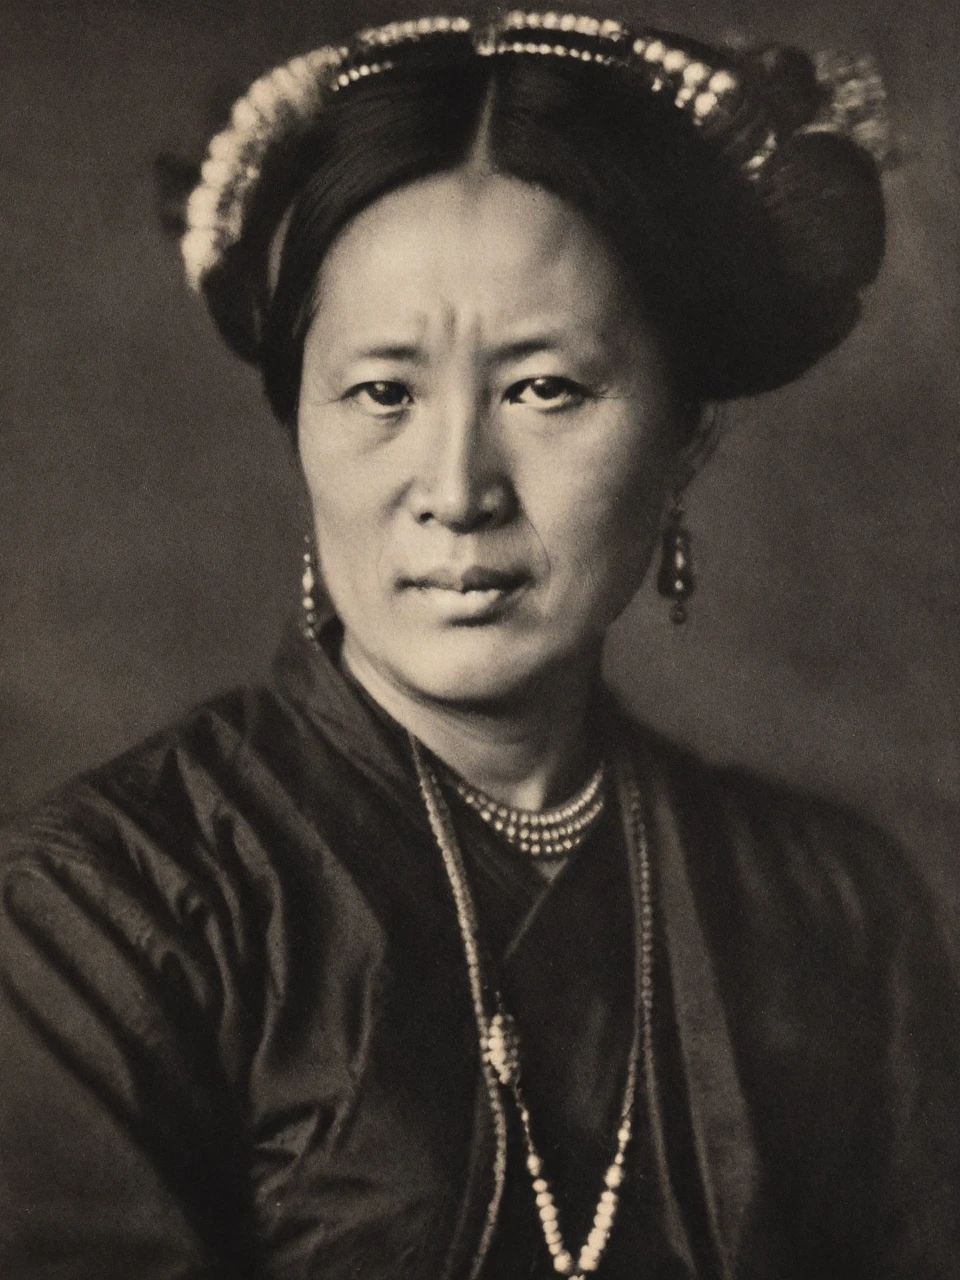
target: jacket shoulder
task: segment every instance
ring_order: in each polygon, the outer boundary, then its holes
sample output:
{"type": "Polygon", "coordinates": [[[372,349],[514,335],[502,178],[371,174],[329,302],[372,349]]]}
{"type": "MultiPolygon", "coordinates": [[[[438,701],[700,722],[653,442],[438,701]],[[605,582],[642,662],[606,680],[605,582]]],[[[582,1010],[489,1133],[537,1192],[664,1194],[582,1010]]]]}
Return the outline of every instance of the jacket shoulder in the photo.
{"type": "Polygon", "coordinates": [[[793,787],[777,779],[739,766],[711,762],[632,721],[627,731],[637,760],[656,775],[660,803],[668,812],[687,851],[691,875],[710,894],[732,906],[731,895],[738,894],[756,903],[761,897],[769,914],[795,918],[817,931],[833,924],[844,929],[866,927],[869,919],[876,928],[915,912],[933,914],[919,870],[889,834],[844,802],[793,787]]]}
{"type": "Polygon", "coordinates": [[[208,836],[237,760],[253,724],[269,710],[272,699],[269,689],[236,689],[196,706],[178,721],[158,731],[106,763],[90,768],[7,819],[0,833],[0,854],[6,863],[42,851],[48,860],[56,852],[78,855],[92,848],[103,866],[109,865],[111,852],[120,845],[139,842],[155,847],[202,841],[208,836]]]}

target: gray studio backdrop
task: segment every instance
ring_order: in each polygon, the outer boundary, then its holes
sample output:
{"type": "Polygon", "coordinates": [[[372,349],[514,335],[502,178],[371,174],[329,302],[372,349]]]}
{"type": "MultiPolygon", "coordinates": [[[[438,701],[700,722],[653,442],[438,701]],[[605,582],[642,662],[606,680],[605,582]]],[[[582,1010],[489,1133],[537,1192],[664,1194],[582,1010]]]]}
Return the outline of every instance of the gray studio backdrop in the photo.
{"type": "MultiPolygon", "coordinates": [[[[181,280],[175,246],[158,230],[152,169],[158,151],[196,156],[217,120],[212,111],[268,65],[360,24],[399,16],[387,4],[327,5],[315,0],[4,0],[0,17],[0,318],[0,808],[12,809],[86,765],[105,759],[208,693],[263,672],[285,616],[296,603],[301,519],[288,451],[261,402],[256,377],[222,350],[181,280]]],[[[890,251],[882,282],[868,297],[865,324],[845,348],[793,389],[734,408],[723,443],[689,496],[700,586],[686,630],[672,628],[663,602],[648,588],[617,629],[610,672],[646,720],[717,759],[735,760],[851,802],[901,834],[953,913],[960,899],[955,848],[958,808],[958,381],[958,95],[960,8],[951,1],[720,0],[710,6],[679,1],[644,10],[644,19],[718,38],[768,39],[873,53],[885,69],[901,160],[889,177],[890,251]]]]}

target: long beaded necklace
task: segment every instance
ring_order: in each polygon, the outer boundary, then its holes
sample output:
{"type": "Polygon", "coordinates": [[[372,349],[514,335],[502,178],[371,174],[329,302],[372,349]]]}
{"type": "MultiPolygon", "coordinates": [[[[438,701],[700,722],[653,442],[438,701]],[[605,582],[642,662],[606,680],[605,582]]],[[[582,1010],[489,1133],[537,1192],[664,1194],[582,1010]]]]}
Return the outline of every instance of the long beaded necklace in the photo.
{"type": "Polygon", "coordinates": [[[602,762],[583,788],[574,798],[562,805],[546,810],[532,810],[505,806],[457,776],[451,776],[451,782],[457,796],[489,826],[500,834],[514,847],[535,857],[553,858],[562,857],[580,847],[605,808],[605,767],[602,762]]]}
{"type": "Polygon", "coordinates": [[[589,1233],[576,1258],[564,1241],[555,1199],[535,1142],[520,1076],[520,1043],[515,1022],[505,1008],[500,993],[485,980],[481,960],[477,918],[453,824],[436,775],[418,741],[410,737],[421,793],[452,891],[467,968],[485,1082],[495,1122],[496,1141],[495,1190],[480,1247],[475,1276],[494,1230],[506,1172],[506,1123],[497,1085],[509,1089],[519,1114],[526,1152],[526,1166],[531,1179],[544,1240],[557,1274],[579,1280],[599,1267],[617,1212],[627,1150],[633,1133],[633,1115],[641,1058],[646,1079],[652,1074],[653,957],[653,916],[650,863],[639,791],[631,770],[620,771],[630,853],[631,879],[639,924],[636,951],[633,1031],[613,1158],[607,1169],[589,1233]]]}

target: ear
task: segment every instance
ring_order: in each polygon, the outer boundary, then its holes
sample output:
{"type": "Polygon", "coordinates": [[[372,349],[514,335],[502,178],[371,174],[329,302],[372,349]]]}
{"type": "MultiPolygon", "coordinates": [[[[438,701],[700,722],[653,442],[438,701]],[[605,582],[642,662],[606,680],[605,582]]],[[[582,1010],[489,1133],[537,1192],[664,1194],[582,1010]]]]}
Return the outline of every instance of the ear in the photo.
{"type": "Polygon", "coordinates": [[[308,486],[299,455],[296,452],[293,463],[296,480],[294,497],[296,514],[301,529],[313,531],[315,521],[313,507],[308,486]]]}
{"type": "Polygon", "coordinates": [[[677,455],[675,485],[676,492],[682,492],[698,473],[701,468],[709,459],[718,443],[724,423],[723,402],[697,402],[689,402],[683,409],[684,416],[681,421],[682,438],[686,441],[677,455]]]}
{"type": "Polygon", "coordinates": [[[271,298],[278,284],[283,247],[292,217],[295,202],[291,202],[287,207],[270,239],[267,255],[267,280],[268,294],[271,298]]]}

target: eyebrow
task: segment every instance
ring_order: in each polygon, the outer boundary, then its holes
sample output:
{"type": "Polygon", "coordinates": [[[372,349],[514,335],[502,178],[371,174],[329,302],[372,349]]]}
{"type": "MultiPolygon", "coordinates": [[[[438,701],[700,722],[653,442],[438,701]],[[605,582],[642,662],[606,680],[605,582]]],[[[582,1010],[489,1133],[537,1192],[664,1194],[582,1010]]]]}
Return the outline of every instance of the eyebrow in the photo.
{"type": "Polygon", "coordinates": [[[364,359],[377,359],[415,362],[423,359],[423,352],[420,346],[410,343],[387,343],[364,348],[355,353],[355,358],[364,359]]]}
{"type": "Polygon", "coordinates": [[[506,343],[494,348],[490,354],[493,362],[500,364],[521,360],[529,356],[556,349],[562,345],[564,334],[553,332],[538,336],[506,343]]]}

